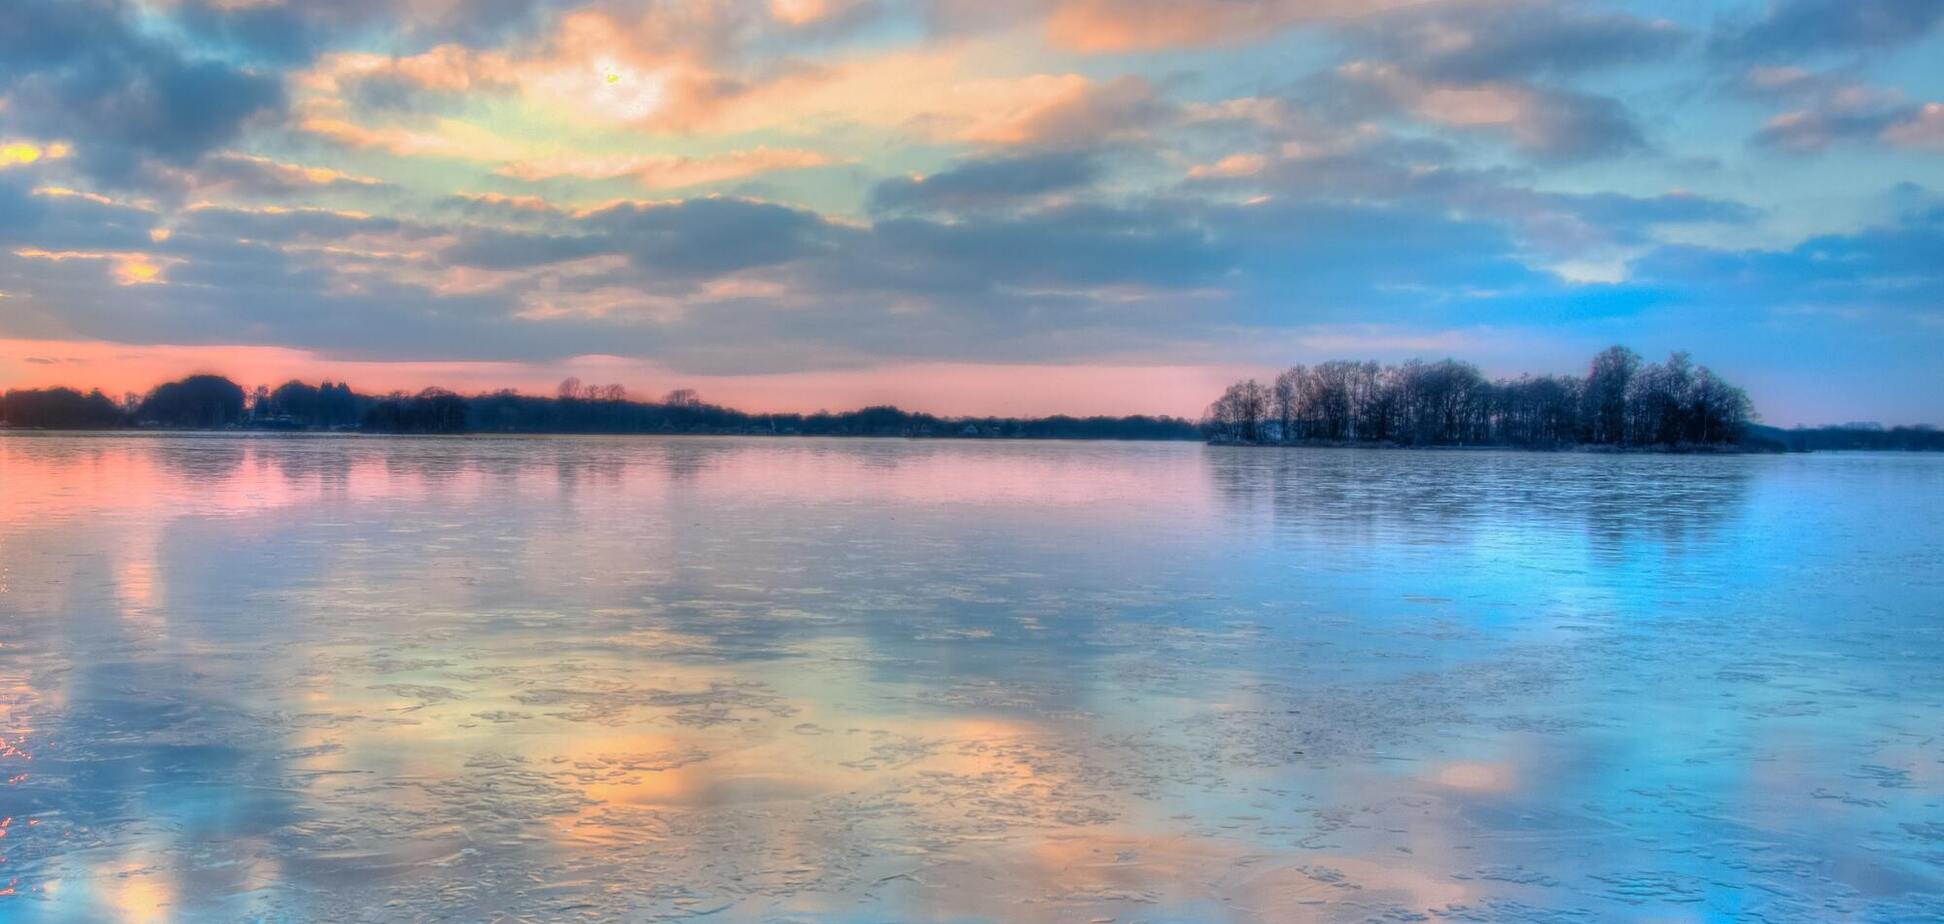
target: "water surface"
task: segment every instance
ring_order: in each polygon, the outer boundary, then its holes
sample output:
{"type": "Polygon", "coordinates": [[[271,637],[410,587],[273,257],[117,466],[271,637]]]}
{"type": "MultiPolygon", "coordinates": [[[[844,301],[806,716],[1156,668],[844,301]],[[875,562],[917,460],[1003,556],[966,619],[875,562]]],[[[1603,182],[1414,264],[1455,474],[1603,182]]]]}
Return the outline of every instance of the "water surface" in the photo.
{"type": "Polygon", "coordinates": [[[1677,457],[1221,448],[1202,445],[613,438],[429,439],[13,435],[0,438],[0,914],[4,922],[654,920],[852,922],[1285,921],[1936,921],[1944,908],[1944,456],[1677,457]]]}

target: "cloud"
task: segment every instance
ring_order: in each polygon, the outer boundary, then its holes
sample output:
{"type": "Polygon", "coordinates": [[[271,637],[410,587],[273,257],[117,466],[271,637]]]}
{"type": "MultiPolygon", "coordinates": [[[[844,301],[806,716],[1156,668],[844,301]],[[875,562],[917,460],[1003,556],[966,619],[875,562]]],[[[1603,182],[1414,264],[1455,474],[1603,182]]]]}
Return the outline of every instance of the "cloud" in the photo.
{"type": "Polygon", "coordinates": [[[158,258],[152,254],[138,251],[50,251],[43,248],[20,248],[13,251],[13,256],[30,261],[46,261],[56,264],[65,264],[72,261],[84,264],[102,264],[108,268],[109,276],[117,286],[153,285],[163,283],[163,270],[176,262],[165,258],[158,258]]]}
{"type": "Polygon", "coordinates": [[[466,229],[444,256],[456,264],[496,269],[518,269],[611,254],[625,256],[638,267],[655,272],[662,285],[682,283],[684,288],[698,280],[752,268],[789,262],[828,250],[841,230],[813,212],[744,199],[708,198],[662,203],[621,202],[571,217],[555,234],[488,228],[466,229]]]}
{"type": "Polygon", "coordinates": [[[1647,142],[1629,111],[1616,100],[1596,95],[1517,82],[1445,84],[1427,80],[1407,70],[1388,63],[1361,61],[1340,66],[1324,85],[1340,87],[1372,107],[1403,112],[1430,123],[1452,129],[1497,135],[1534,157],[1554,161],[1570,161],[1617,155],[1647,149],[1647,142]]]}
{"type": "Polygon", "coordinates": [[[1327,123],[1305,118],[1285,104],[1274,109],[1267,138],[1254,147],[1189,167],[1185,187],[1197,196],[1225,192],[1251,200],[1349,204],[1386,203],[1400,207],[1461,216],[1503,229],[1529,257],[1542,262],[1620,257],[1651,244],[1665,228],[1711,224],[1745,226],[1762,217],[1759,210],[1738,202],[1678,190],[1648,197],[1605,192],[1578,193],[1535,190],[1520,171],[1466,166],[1450,146],[1394,134],[1369,126],[1354,132],[1338,132],[1327,123]]]}
{"type": "Polygon", "coordinates": [[[1944,5],[1932,0],[1773,0],[1763,15],[1751,21],[1723,21],[1710,41],[1710,49],[1722,57],[1742,59],[1785,59],[1809,53],[1842,53],[1892,48],[1921,40],[1944,21],[1944,5]]]}
{"type": "Polygon", "coordinates": [[[373,190],[387,185],[375,178],[348,173],[337,169],[278,161],[271,158],[235,152],[222,152],[204,157],[194,168],[183,172],[183,183],[199,192],[232,194],[249,197],[268,198],[335,190],[373,190]]]}
{"type": "MultiPolygon", "coordinates": [[[[363,51],[333,51],[294,78],[305,128],[358,146],[386,146],[402,153],[403,144],[381,140],[386,131],[365,124],[373,113],[401,119],[424,115],[436,117],[487,96],[516,101],[556,119],[568,119],[590,126],[671,127],[692,123],[738,92],[741,82],[716,71],[716,58],[725,55],[741,19],[734,4],[699,3],[660,5],[635,17],[599,8],[579,9],[559,15],[535,36],[484,49],[457,43],[442,44],[409,54],[393,55],[363,51]]],[[[419,142],[420,154],[435,146],[419,142]]]]}
{"type": "Polygon", "coordinates": [[[946,210],[956,211],[1035,201],[1049,195],[1082,189],[1093,183],[1101,173],[1096,157],[1089,152],[1052,151],[966,160],[931,176],[898,178],[881,182],[870,192],[869,207],[872,212],[946,210]]]}
{"type": "Polygon", "coordinates": [[[1346,23],[1338,29],[1363,55],[1309,85],[1319,94],[1345,94],[1338,106],[1350,119],[1367,112],[1400,112],[1431,124],[1469,133],[1497,135],[1534,158],[1550,161],[1575,161],[1645,150],[1648,145],[1632,113],[1618,100],[1575,88],[1565,81],[1587,72],[1663,60],[1688,43],[1689,35],[1674,24],[1548,0],[1478,0],[1418,5],[1346,23]]]}
{"type": "Polygon", "coordinates": [[[1232,266],[1218,241],[1177,209],[1160,204],[1125,207],[1072,204],[1040,210],[1023,215],[949,220],[897,217],[877,222],[865,243],[837,265],[844,274],[832,282],[887,287],[904,294],[999,295],[1004,292],[1073,295],[1100,288],[1192,288],[1212,284],[1232,266]]]}
{"type": "Polygon", "coordinates": [[[497,43],[531,31],[562,3],[551,0],[441,0],[432,3],[379,0],[149,0],[169,12],[174,25],[204,45],[222,50],[226,55],[276,65],[302,64],[333,45],[356,44],[379,32],[407,48],[455,42],[478,45],[497,43]]]}
{"type": "MultiPolygon", "coordinates": [[[[1667,293],[1696,299],[1734,279],[1668,268],[1677,251],[1658,245],[1624,289],[1639,295],[1586,301],[1587,290],[1534,265],[1523,237],[1558,233],[1536,225],[1567,220],[1616,235],[1640,233],[1663,223],[1745,220],[1746,209],[1701,196],[1579,196],[1520,189],[1494,173],[1469,173],[1389,187],[1387,202],[1370,202],[1376,185],[1333,202],[1284,189],[1253,205],[1199,195],[1137,197],[1112,204],[1034,195],[1080,181],[1083,171],[1045,154],[967,161],[946,172],[973,199],[938,203],[935,214],[897,213],[866,223],[835,220],[801,208],[732,197],[619,203],[574,212],[495,196],[460,199],[454,221],[413,223],[321,210],[195,208],[173,218],[177,233],[161,244],[129,247],[159,268],[157,284],[123,287],[106,261],[27,259],[0,252],[0,288],[35,293],[0,322],[0,334],[106,336],[137,342],[272,344],[364,358],[548,361],[595,352],[646,357],[677,373],[742,374],[845,368],[908,360],[1096,361],[1109,356],[1207,357],[1231,340],[1264,343],[1326,329],[1384,329],[1406,338],[1429,327],[1543,324],[1567,311],[1579,319],[1620,316],[1667,293]],[[993,189],[1018,192],[1003,209],[986,207],[993,189]]],[[[1371,140],[1372,150],[1402,157],[1412,147],[1371,140]]],[[[1279,181],[1273,165],[1249,182],[1279,181]]],[[[1902,252],[1920,254],[1928,244],[1907,241],[1902,252]]],[[[91,250],[123,252],[97,240],[91,250]]]]}
{"type": "Polygon", "coordinates": [[[5,94],[9,120],[33,133],[71,142],[84,169],[106,182],[133,182],[151,161],[183,165],[234,139],[248,119],[279,111],[284,99],[279,79],[216,60],[188,56],[182,49],[139,31],[131,24],[137,10],[117,0],[17,0],[7,10],[8,25],[0,30],[0,94],[5,94]]]}
{"type": "MultiPolygon", "coordinates": [[[[298,128],[344,146],[407,156],[457,159],[497,164],[530,174],[580,174],[627,169],[621,157],[586,157],[580,167],[549,166],[572,160],[530,134],[516,135],[477,115],[483,100],[549,126],[644,137],[776,137],[861,128],[944,143],[1075,146],[1110,139],[1136,138],[1166,122],[1174,109],[1147,80],[1134,74],[1100,82],[1076,73],[986,74],[992,48],[968,42],[886,48],[873,45],[810,59],[783,57],[752,63],[741,48],[763,32],[710,3],[662,8],[634,19],[592,9],[565,14],[542,37],[496,50],[444,45],[402,57],[363,52],[330,52],[294,79],[298,128]]],[[[706,168],[659,154],[637,156],[678,174],[706,168]]],[[[788,151],[803,165],[802,147],[765,143],[772,161],[788,151]]],[[[650,185],[674,189],[688,180],[649,178],[650,185]]]]}
{"type": "Polygon", "coordinates": [[[278,243],[299,240],[341,240],[352,235],[412,231],[413,226],[398,219],[357,212],[314,207],[275,207],[253,208],[200,205],[184,210],[174,227],[174,232],[219,236],[241,240],[278,243]]]}
{"type": "Polygon", "coordinates": [[[70,147],[64,143],[56,142],[52,144],[18,140],[0,141],[0,170],[47,161],[59,160],[68,157],[72,152],[70,147]]]}
{"type": "Polygon", "coordinates": [[[1890,221],[1851,233],[1817,235],[1789,248],[1740,250],[1692,245],[1668,245],[1643,256],[1632,268],[1637,279],[1713,309],[1774,316],[1814,314],[1833,318],[1935,324],[1940,318],[1938,306],[1944,305],[1944,266],[1935,257],[1944,251],[1944,206],[1934,198],[1921,202],[1890,221]]]}
{"type": "Polygon", "coordinates": [[[1931,150],[1944,150],[1944,103],[1928,102],[1886,128],[1881,136],[1884,141],[1898,146],[1931,150]]]}
{"type": "Polygon", "coordinates": [[[1755,67],[1745,73],[1739,85],[1744,93],[1758,99],[1780,101],[1791,108],[1769,119],[1750,139],[1754,145],[1797,153],[1813,153],[1847,141],[1917,149],[1944,149],[1944,103],[1915,103],[1899,91],[1875,87],[1841,77],[1789,67],[1755,67]]]}
{"type": "Polygon", "coordinates": [[[1283,30],[1299,24],[1351,19],[1426,0],[932,0],[926,9],[933,27],[941,32],[957,33],[1013,26],[1024,21],[1041,21],[1048,41],[1057,47],[1087,53],[1133,52],[1264,41],[1283,30]]]}
{"type": "Polygon", "coordinates": [[[1025,107],[984,120],[968,128],[960,137],[975,142],[1000,145],[1036,145],[1058,147],[1076,147],[1137,138],[1173,117],[1177,107],[1161,98],[1152,84],[1142,78],[1128,75],[1102,85],[1082,80],[1070,80],[1058,91],[1025,107]]]}
{"type": "Polygon", "coordinates": [[[1546,0],[1496,1],[1409,6],[1391,15],[1372,17],[1349,24],[1344,31],[1379,56],[1428,81],[1475,84],[1546,75],[1571,75],[1596,69],[1661,60],[1685,46],[1690,37],[1675,24],[1546,0]]]}
{"type": "Polygon", "coordinates": [[[51,251],[90,250],[124,250],[145,247],[158,220],[155,212],[97,195],[79,194],[61,187],[35,186],[31,177],[0,175],[0,245],[32,246],[51,251]]]}
{"type": "Polygon", "coordinates": [[[720,183],[768,173],[829,166],[831,159],[815,151],[792,148],[761,147],[698,157],[663,155],[611,155],[562,154],[517,161],[496,170],[501,174],[530,182],[563,177],[597,180],[629,177],[648,189],[675,189],[720,183]]]}
{"type": "Polygon", "coordinates": [[[840,24],[869,17],[878,13],[879,4],[873,0],[768,0],[767,7],[770,16],[777,22],[796,30],[809,30],[828,29],[834,24],[840,24]]]}

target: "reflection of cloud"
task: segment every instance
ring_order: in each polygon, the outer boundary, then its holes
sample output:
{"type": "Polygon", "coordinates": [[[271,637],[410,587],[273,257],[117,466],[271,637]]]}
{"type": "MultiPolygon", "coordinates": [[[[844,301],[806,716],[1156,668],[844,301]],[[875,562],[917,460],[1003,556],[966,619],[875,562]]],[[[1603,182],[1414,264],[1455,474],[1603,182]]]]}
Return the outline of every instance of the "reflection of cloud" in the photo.
{"type": "Polygon", "coordinates": [[[1463,791],[1486,793],[1500,793],[1512,790],[1517,784],[1516,768],[1509,764],[1470,762],[1451,762],[1437,767],[1432,779],[1439,785],[1463,791]]]}
{"type": "Polygon", "coordinates": [[[174,919],[174,882],[160,869],[153,865],[119,863],[115,866],[94,871],[92,878],[106,887],[104,896],[113,924],[160,924],[174,919]]]}
{"type": "Polygon", "coordinates": [[[144,543],[131,536],[127,551],[129,556],[120,563],[115,575],[115,587],[125,615],[132,619],[149,619],[157,615],[160,602],[159,571],[155,557],[157,550],[153,541],[144,543]]]}

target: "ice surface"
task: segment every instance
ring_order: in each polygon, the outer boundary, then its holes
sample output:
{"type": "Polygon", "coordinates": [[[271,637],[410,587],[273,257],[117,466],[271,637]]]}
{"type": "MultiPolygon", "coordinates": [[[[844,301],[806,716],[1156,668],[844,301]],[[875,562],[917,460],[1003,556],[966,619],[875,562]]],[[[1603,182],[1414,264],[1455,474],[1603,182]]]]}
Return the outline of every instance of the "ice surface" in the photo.
{"type": "Polygon", "coordinates": [[[1717,458],[1208,448],[1197,445],[613,438],[409,439],[10,435],[0,438],[0,883],[0,921],[49,921],[1613,921],[1932,921],[1944,910],[1944,457],[1906,455],[1717,458]]]}

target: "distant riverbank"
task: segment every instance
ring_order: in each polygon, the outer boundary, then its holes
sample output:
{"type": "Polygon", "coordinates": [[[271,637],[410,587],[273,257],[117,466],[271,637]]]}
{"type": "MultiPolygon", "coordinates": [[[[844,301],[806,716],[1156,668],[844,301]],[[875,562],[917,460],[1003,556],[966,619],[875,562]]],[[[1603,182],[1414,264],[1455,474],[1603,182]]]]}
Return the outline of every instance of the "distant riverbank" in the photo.
{"type": "Polygon", "coordinates": [[[341,383],[310,384],[296,381],[249,390],[219,375],[197,375],[159,386],[144,396],[128,395],[118,402],[97,390],[86,393],[70,388],[10,391],[0,398],[0,421],[15,427],[56,430],[101,429],[356,432],[391,434],[534,434],[860,436],[977,439],[1196,440],[1204,434],[1198,422],[1164,416],[948,417],[882,405],[841,412],[789,413],[749,412],[707,403],[692,390],[678,389],[654,401],[632,400],[620,385],[587,386],[574,379],[562,383],[555,396],[524,395],[508,389],[470,396],[432,387],[413,394],[364,395],[341,383]]]}

